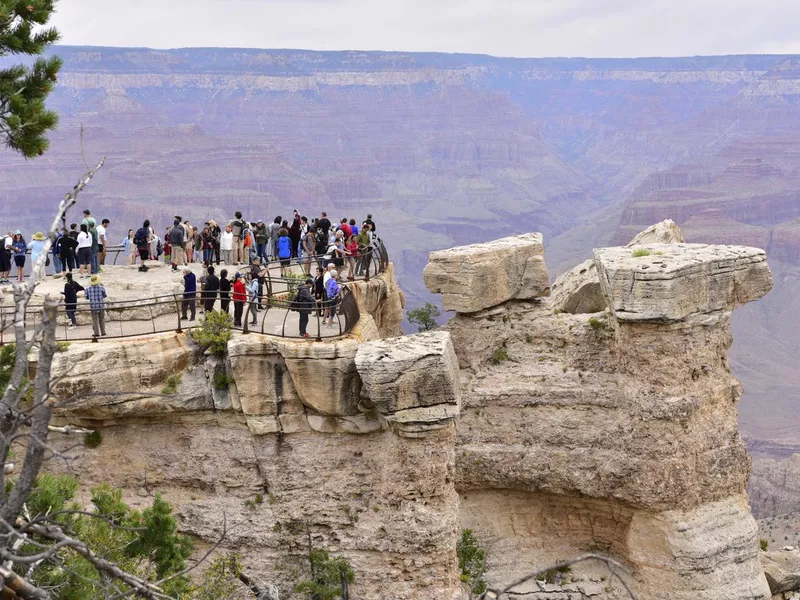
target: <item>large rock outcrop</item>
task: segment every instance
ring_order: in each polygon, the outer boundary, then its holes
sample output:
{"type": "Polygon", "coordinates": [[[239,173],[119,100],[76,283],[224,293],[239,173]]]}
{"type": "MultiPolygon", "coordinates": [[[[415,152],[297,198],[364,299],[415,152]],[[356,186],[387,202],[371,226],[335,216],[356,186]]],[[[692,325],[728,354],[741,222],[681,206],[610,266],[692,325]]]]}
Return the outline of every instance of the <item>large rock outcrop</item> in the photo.
{"type": "Polygon", "coordinates": [[[742,302],[754,300],[769,291],[772,282],[762,251],[681,244],[647,244],[650,255],[634,258],[631,247],[595,251],[595,270],[585,264],[573,275],[574,311],[562,311],[571,294],[565,293],[554,307],[551,300],[498,304],[479,313],[458,313],[448,325],[462,370],[462,408],[458,423],[456,484],[464,505],[461,526],[473,528],[487,546],[492,581],[503,582],[560,558],[599,548],[631,566],[633,590],[647,600],[746,600],[769,598],[769,590],[758,560],[758,533],[745,495],[750,461],[738,430],[736,407],[741,388],[727,370],[727,351],[731,343],[730,311],[742,302]],[[595,282],[609,310],[586,314],[579,310],[586,286],[595,282]],[[652,278],[642,265],[657,263],[658,274],[652,278]]]}
{"type": "MultiPolygon", "coordinates": [[[[203,355],[186,333],[93,343],[74,343],[57,358],[58,420],[95,427],[104,435],[100,447],[80,451],[69,468],[79,471],[84,485],[108,482],[122,488],[130,500],[159,491],[176,506],[183,530],[203,540],[216,541],[225,518],[230,529],[221,549],[239,553],[248,572],[279,586],[282,598],[295,598],[294,585],[307,575],[308,535],[314,546],[348,558],[356,574],[353,598],[412,600],[423,597],[462,600],[455,553],[458,528],[458,497],[454,487],[455,419],[458,414],[458,366],[449,335],[443,332],[390,340],[379,350],[381,334],[397,334],[402,298],[390,270],[355,289],[362,317],[350,335],[320,342],[235,333],[224,357],[203,355]],[[389,352],[403,370],[390,375],[375,352],[389,352]]],[[[52,440],[73,448],[72,440],[52,440]]]]}
{"type": "Polygon", "coordinates": [[[442,294],[444,308],[462,313],[472,313],[514,299],[532,299],[546,294],[549,284],[544,258],[543,238],[538,232],[501,239],[491,242],[438,251],[430,254],[430,261],[423,271],[426,286],[432,291],[442,294]]]}

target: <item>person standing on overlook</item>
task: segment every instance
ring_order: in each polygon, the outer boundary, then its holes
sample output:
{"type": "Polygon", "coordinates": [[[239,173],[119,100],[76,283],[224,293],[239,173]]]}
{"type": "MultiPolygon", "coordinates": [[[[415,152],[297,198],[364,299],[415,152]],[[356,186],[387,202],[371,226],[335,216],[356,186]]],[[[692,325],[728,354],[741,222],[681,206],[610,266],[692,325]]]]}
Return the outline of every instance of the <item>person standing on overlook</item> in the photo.
{"type": "Polygon", "coordinates": [[[134,236],[133,242],[138,251],[141,261],[141,265],[138,270],[141,272],[146,272],[150,269],[145,265],[150,256],[150,244],[151,240],[150,235],[150,220],[145,220],[142,227],[138,229],[134,236]]]}
{"type": "Polygon", "coordinates": [[[221,306],[220,311],[223,313],[228,314],[231,300],[230,292],[232,287],[231,282],[227,277],[228,273],[228,269],[222,269],[219,280],[219,293],[221,306]]]}
{"type": "Polygon", "coordinates": [[[77,249],[78,245],[77,236],[72,230],[69,234],[65,228],[62,232],[61,247],[61,258],[64,271],[68,271],[71,273],[76,267],[77,249]]]}
{"type": "Polygon", "coordinates": [[[66,313],[71,322],[70,329],[76,328],[77,324],[76,315],[75,317],[78,299],[77,293],[86,290],[81,285],[73,280],[72,273],[66,273],[64,289],[62,293],[64,296],[65,307],[66,313]]]}
{"type": "Polygon", "coordinates": [[[80,231],[77,236],[77,260],[79,269],[80,277],[83,278],[90,276],[91,266],[91,236],[88,232],[88,225],[84,224],[80,224],[80,231]]]}
{"type": "Polygon", "coordinates": [[[45,246],[45,237],[43,232],[38,232],[33,235],[29,248],[31,256],[31,263],[32,271],[36,269],[36,280],[43,281],[46,276],[44,261],[41,265],[37,265],[40,256],[45,246]]]}
{"type": "Polygon", "coordinates": [[[233,255],[234,264],[238,264],[244,260],[243,249],[243,241],[242,237],[245,224],[242,218],[242,214],[239,210],[235,212],[235,218],[228,223],[232,228],[233,238],[234,242],[233,247],[233,255]]]}
{"type": "Polygon", "coordinates": [[[103,219],[100,226],[97,227],[99,249],[98,262],[100,267],[104,265],[107,253],[108,244],[107,239],[108,234],[107,229],[110,224],[110,219],[103,219]]]}
{"type": "Polygon", "coordinates": [[[173,272],[178,270],[179,255],[185,257],[184,250],[185,230],[180,221],[176,219],[170,232],[169,239],[172,249],[171,258],[172,268],[173,272]]]}
{"type": "Polygon", "coordinates": [[[259,219],[253,229],[253,233],[255,240],[257,250],[256,257],[266,264],[269,260],[267,252],[267,249],[270,238],[270,233],[262,219],[259,219]]]}
{"type": "Polygon", "coordinates": [[[277,257],[277,242],[281,226],[282,216],[277,216],[269,226],[269,247],[268,251],[270,260],[275,260],[277,257]]]}
{"type": "Polygon", "coordinates": [[[183,272],[184,276],[184,288],[181,306],[182,310],[182,320],[187,320],[187,312],[191,312],[191,316],[190,321],[194,321],[196,314],[196,292],[197,288],[196,283],[196,277],[192,271],[188,268],[184,268],[183,272]]]}
{"type": "Polygon", "coordinates": [[[13,236],[11,245],[13,253],[14,263],[17,268],[17,277],[19,282],[24,281],[24,268],[26,256],[27,245],[20,231],[16,230],[13,236]]]}
{"type": "Polygon", "coordinates": [[[12,250],[11,247],[13,239],[13,233],[9,231],[0,244],[0,284],[10,283],[10,278],[12,250]]]}
{"type": "Polygon", "coordinates": [[[291,249],[291,258],[297,258],[299,245],[302,234],[302,223],[301,216],[295,208],[294,213],[293,221],[289,228],[289,236],[292,242],[291,249]]]}
{"type": "Polygon", "coordinates": [[[232,287],[233,291],[234,311],[234,327],[242,327],[242,320],[244,304],[247,299],[247,291],[243,281],[241,274],[237,272],[235,275],[235,279],[232,287]]]}
{"type": "Polygon", "coordinates": [[[279,231],[279,235],[276,246],[277,248],[277,254],[281,264],[280,271],[281,276],[285,277],[287,273],[287,269],[290,264],[292,255],[291,250],[292,243],[287,229],[281,228],[279,231]]]}
{"type": "Polygon", "coordinates": [[[204,303],[204,309],[206,313],[213,311],[220,285],[219,279],[215,274],[214,266],[209,265],[207,268],[207,275],[205,279],[205,283],[203,295],[204,303]]]}
{"type": "Polygon", "coordinates": [[[101,285],[101,280],[99,274],[93,274],[90,279],[90,283],[89,287],[85,289],[84,294],[90,305],[94,337],[102,336],[106,336],[105,321],[105,300],[107,297],[106,289],[101,285]]]}
{"type": "Polygon", "coordinates": [[[229,266],[233,266],[233,242],[234,244],[232,229],[231,225],[226,225],[225,229],[220,236],[220,248],[222,261],[229,266]]]}
{"type": "Polygon", "coordinates": [[[311,287],[314,283],[313,279],[309,278],[304,283],[299,285],[297,289],[297,293],[294,302],[295,309],[299,314],[299,332],[302,337],[308,338],[307,327],[309,321],[309,317],[315,305],[315,300],[311,292],[311,287]]]}

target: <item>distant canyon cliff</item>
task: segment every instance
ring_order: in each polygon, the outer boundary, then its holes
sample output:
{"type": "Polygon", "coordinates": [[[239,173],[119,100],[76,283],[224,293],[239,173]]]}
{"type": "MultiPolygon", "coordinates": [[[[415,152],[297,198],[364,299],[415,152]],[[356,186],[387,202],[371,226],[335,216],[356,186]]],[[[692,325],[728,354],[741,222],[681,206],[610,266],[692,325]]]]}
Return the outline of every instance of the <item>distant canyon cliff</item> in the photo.
{"type": "Polygon", "coordinates": [[[800,450],[793,433],[800,424],[800,340],[800,136],[800,56],[742,56],[653,59],[505,59],[468,55],[208,49],[171,50],[59,47],[66,63],[50,105],[63,116],[49,152],[40,159],[25,162],[8,152],[0,154],[3,211],[7,226],[35,232],[82,170],[78,130],[84,124],[87,156],[108,155],[108,163],[81,201],[99,216],[112,219],[111,238],[116,241],[146,217],[163,229],[176,212],[196,223],[211,217],[225,219],[238,209],[251,219],[290,215],[294,207],[313,217],[326,208],[333,217],[374,215],[412,307],[428,299],[420,274],[430,250],[530,231],[542,231],[551,274],[581,261],[595,247],[624,242],[651,223],[670,217],[681,226],[687,241],[747,244],[766,248],[775,276],[775,289],[761,302],[735,315],[731,366],[745,390],[740,409],[743,430],[752,451],[777,456],[800,450]]]}

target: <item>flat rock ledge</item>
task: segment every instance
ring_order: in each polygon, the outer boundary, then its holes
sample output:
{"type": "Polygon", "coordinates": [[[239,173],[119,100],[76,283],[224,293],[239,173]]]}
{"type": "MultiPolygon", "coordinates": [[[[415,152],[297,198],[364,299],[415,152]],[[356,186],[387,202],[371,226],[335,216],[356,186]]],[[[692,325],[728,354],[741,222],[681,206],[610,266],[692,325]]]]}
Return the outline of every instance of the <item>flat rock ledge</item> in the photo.
{"type": "Polygon", "coordinates": [[[423,274],[426,286],[432,292],[442,294],[444,310],[462,313],[472,313],[496,306],[513,299],[525,300],[545,296],[549,291],[549,280],[544,258],[543,236],[539,233],[528,233],[484,243],[452,248],[431,253],[423,274]]]}
{"type": "Polygon", "coordinates": [[[631,249],[618,247],[593,250],[602,291],[614,316],[621,321],[677,322],[693,316],[728,310],[757,299],[766,294],[772,287],[772,278],[764,250],[749,247],[696,244],[651,244],[631,249]]]}

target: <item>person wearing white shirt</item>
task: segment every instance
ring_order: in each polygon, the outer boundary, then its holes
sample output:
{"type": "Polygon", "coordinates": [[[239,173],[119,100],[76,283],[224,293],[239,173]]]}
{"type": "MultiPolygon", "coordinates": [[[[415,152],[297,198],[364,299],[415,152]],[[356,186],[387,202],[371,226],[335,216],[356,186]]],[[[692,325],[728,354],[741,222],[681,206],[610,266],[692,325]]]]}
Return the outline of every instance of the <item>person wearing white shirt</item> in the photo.
{"type": "Polygon", "coordinates": [[[99,249],[98,256],[99,265],[104,265],[107,252],[108,243],[107,240],[107,228],[110,223],[109,219],[103,219],[100,226],[97,227],[99,249]]]}
{"type": "Polygon", "coordinates": [[[85,278],[89,276],[91,271],[92,249],[92,236],[88,232],[88,226],[85,224],[81,224],[77,239],[78,244],[77,249],[77,257],[80,274],[80,278],[85,278]]]}
{"type": "Polygon", "coordinates": [[[233,255],[233,250],[234,238],[231,224],[227,225],[221,234],[220,239],[220,251],[222,256],[222,260],[228,265],[233,265],[234,256],[233,255]]]}

